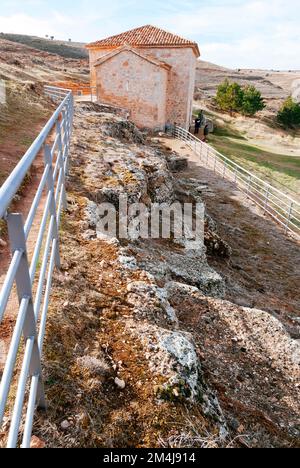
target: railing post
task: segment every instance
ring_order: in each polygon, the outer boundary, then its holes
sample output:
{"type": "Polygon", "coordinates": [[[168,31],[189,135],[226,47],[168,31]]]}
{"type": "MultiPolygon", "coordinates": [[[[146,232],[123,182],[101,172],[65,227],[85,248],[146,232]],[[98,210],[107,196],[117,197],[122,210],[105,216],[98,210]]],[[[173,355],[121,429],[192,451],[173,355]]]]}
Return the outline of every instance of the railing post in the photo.
{"type": "Polygon", "coordinates": [[[57,120],[56,127],[56,131],[58,136],[59,134],[58,146],[60,158],[60,169],[62,173],[62,181],[63,199],[62,197],[63,203],[63,209],[67,209],[67,201],[65,185],[65,170],[64,151],[62,139],[61,124],[59,120],[57,120]]]}
{"type": "Polygon", "coordinates": [[[235,173],[234,183],[237,184],[237,179],[238,169],[236,166],[235,173]]]}
{"type": "Polygon", "coordinates": [[[74,111],[74,98],[73,94],[70,94],[68,106],[69,108],[69,117],[70,135],[70,139],[71,139],[73,131],[73,127],[74,111]]]}
{"type": "Polygon", "coordinates": [[[63,128],[64,132],[63,145],[63,153],[64,157],[63,159],[64,161],[65,175],[67,175],[69,171],[69,167],[68,163],[69,157],[70,137],[69,128],[69,120],[70,118],[69,113],[69,109],[67,106],[67,109],[63,111],[63,119],[64,123],[63,128]]]}
{"type": "Polygon", "coordinates": [[[289,225],[292,217],[292,213],[294,202],[291,202],[288,215],[286,227],[285,225],[285,233],[286,235],[289,229],[289,225]]]}
{"type": "Polygon", "coordinates": [[[270,186],[268,186],[267,189],[265,197],[264,211],[264,215],[265,214],[268,208],[269,197],[270,193],[270,186]]]}
{"type": "Polygon", "coordinates": [[[247,188],[246,195],[249,196],[250,188],[251,186],[252,176],[249,176],[248,179],[248,183],[247,188]]]}
{"type": "MultiPolygon", "coordinates": [[[[23,329],[23,335],[26,346],[29,341],[33,341],[32,351],[30,357],[30,361],[28,371],[23,376],[25,381],[30,376],[34,376],[38,377],[38,393],[37,404],[42,408],[46,407],[45,397],[43,384],[40,354],[38,345],[33,300],[27,253],[26,241],[22,216],[21,214],[9,214],[7,217],[7,223],[10,242],[12,253],[21,249],[23,253],[18,270],[15,277],[17,289],[19,304],[26,298],[28,301],[23,329]]],[[[14,407],[8,442],[8,447],[15,447],[17,442],[18,435],[22,414],[24,399],[24,395],[25,389],[19,386],[14,407]]]]}
{"type": "Polygon", "coordinates": [[[202,158],[203,144],[201,140],[200,145],[200,152],[199,153],[200,157],[200,161],[202,161],[202,158]]]}
{"type": "Polygon", "coordinates": [[[44,155],[45,165],[49,165],[50,167],[47,180],[47,184],[48,190],[51,194],[51,200],[49,212],[50,212],[50,217],[54,215],[54,223],[52,235],[52,239],[56,239],[57,243],[56,242],[55,265],[59,270],[61,266],[60,260],[59,245],[59,235],[57,223],[57,210],[55,200],[55,190],[53,176],[53,170],[52,159],[51,148],[49,145],[45,145],[44,150],[44,155]]]}
{"type": "Polygon", "coordinates": [[[62,111],[63,115],[63,130],[64,132],[63,143],[66,147],[68,151],[69,148],[70,135],[69,120],[69,107],[67,104],[67,107],[62,111]]]}
{"type": "Polygon", "coordinates": [[[225,179],[226,172],[227,166],[227,164],[225,160],[223,163],[224,164],[223,179],[225,179]]]}

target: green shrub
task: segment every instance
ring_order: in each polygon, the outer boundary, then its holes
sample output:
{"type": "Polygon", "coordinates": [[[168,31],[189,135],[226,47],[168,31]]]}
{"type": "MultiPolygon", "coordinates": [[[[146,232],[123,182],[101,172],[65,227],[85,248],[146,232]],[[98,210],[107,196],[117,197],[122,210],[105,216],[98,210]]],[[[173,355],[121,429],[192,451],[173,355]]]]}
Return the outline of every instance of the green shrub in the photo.
{"type": "Polygon", "coordinates": [[[220,109],[224,111],[228,111],[232,114],[234,112],[238,112],[241,110],[243,98],[243,91],[241,87],[238,83],[230,83],[227,79],[219,85],[217,92],[216,101],[220,109]]]}
{"type": "Polygon", "coordinates": [[[250,86],[245,87],[243,91],[242,112],[245,115],[250,116],[254,116],[257,112],[262,110],[266,107],[260,91],[256,89],[253,85],[248,85],[250,86]]]}
{"type": "Polygon", "coordinates": [[[296,103],[291,96],[284,103],[279,111],[277,115],[277,121],[282,125],[287,128],[299,128],[300,126],[300,104],[296,103]]]}
{"type": "Polygon", "coordinates": [[[253,86],[247,86],[243,89],[237,82],[230,83],[227,79],[219,85],[217,92],[216,101],[219,108],[224,111],[230,112],[231,114],[234,112],[239,112],[245,115],[251,116],[255,115],[258,111],[263,110],[265,106],[261,93],[253,86]]]}

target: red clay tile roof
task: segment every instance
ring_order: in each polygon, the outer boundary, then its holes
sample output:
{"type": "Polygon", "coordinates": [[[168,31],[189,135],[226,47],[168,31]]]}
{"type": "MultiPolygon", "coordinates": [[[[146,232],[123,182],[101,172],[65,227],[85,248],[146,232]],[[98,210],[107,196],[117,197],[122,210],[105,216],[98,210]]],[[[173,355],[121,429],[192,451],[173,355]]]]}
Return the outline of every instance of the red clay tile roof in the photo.
{"type": "Polygon", "coordinates": [[[94,48],[119,47],[126,44],[133,46],[149,47],[154,46],[165,46],[180,47],[187,46],[196,49],[196,53],[200,55],[199,49],[197,43],[183,38],[150,25],[146,25],[105,39],[97,41],[87,45],[87,48],[94,48]]]}

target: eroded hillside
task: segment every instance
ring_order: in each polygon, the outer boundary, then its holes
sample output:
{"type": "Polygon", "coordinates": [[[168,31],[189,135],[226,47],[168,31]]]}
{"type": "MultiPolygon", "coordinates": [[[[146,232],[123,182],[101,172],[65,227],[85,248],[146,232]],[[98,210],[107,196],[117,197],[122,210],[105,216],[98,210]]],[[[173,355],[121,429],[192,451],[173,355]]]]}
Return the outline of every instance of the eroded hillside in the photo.
{"type": "Polygon", "coordinates": [[[0,38],[0,79],[8,79],[20,82],[33,80],[36,82],[52,82],[65,80],[80,81],[89,81],[88,59],[80,59],[64,58],[56,54],[50,53],[46,51],[42,51],[25,45],[12,42],[0,38]]]}
{"type": "Polygon", "coordinates": [[[53,38],[48,37],[44,38],[33,36],[17,34],[9,34],[1,33],[0,38],[8,41],[20,44],[25,45],[31,48],[36,49],[54,54],[59,55],[66,58],[83,59],[87,59],[88,55],[83,43],[79,43],[71,41],[60,41],[53,38]]]}
{"type": "Polygon", "coordinates": [[[184,242],[168,240],[122,240],[104,237],[99,228],[100,219],[99,206],[102,202],[112,203],[118,211],[119,194],[126,194],[131,202],[162,203],[201,201],[214,198],[214,187],[199,177],[185,159],[159,140],[140,133],[130,122],[122,120],[113,110],[92,104],[77,105],[68,192],[68,211],[63,220],[61,245],[63,269],[55,277],[44,352],[45,381],[49,410],[45,416],[41,414],[34,428],[34,435],[50,447],[286,447],[299,446],[299,429],[300,347],[277,317],[265,311],[263,300],[252,309],[241,304],[227,291],[231,272],[223,270],[235,253],[234,231],[225,242],[218,233],[218,224],[207,212],[206,219],[205,248],[190,251],[184,242]],[[215,271],[209,264],[207,253],[215,260],[215,271]]]}
{"type": "Polygon", "coordinates": [[[267,112],[273,114],[277,112],[281,104],[293,91],[293,84],[300,79],[300,71],[284,71],[245,69],[234,70],[226,68],[201,60],[200,59],[197,66],[196,79],[196,98],[208,99],[208,101],[216,95],[217,87],[226,79],[234,82],[238,82],[241,86],[253,85],[260,91],[267,105],[267,112]]]}

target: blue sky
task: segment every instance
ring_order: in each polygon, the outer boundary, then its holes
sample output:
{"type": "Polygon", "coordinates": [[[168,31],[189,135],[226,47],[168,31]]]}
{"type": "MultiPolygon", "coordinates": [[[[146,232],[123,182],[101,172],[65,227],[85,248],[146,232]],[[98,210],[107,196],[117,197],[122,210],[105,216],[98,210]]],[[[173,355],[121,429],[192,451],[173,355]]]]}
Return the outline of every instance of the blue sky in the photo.
{"type": "Polygon", "coordinates": [[[243,67],[285,69],[300,69],[300,0],[187,0],[183,1],[175,0],[63,0],[0,0],[0,32],[9,32],[31,34],[42,36],[53,35],[59,39],[69,39],[86,42],[95,40],[146,24],[153,24],[197,41],[199,44],[203,59],[233,68],[243,67]]]}

